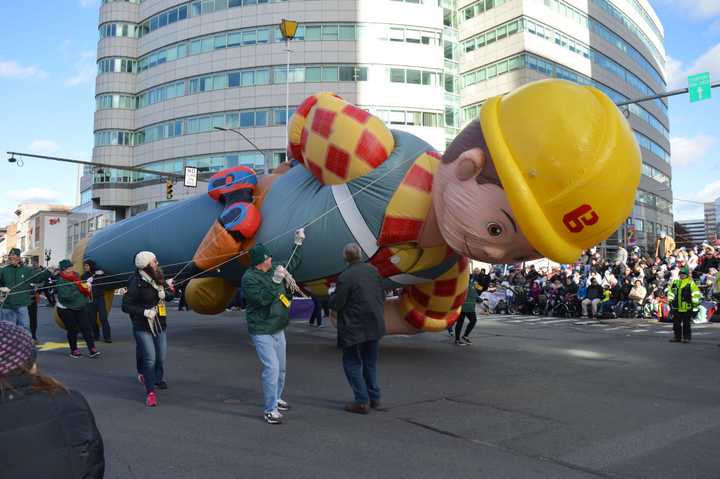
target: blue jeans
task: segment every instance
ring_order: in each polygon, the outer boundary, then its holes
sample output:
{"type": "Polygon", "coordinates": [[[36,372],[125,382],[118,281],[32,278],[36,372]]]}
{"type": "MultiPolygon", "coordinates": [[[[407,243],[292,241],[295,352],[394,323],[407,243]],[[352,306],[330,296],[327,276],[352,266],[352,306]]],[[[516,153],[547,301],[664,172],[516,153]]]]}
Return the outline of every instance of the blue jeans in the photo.
{"type": "Polygon", "coordinates": [[[30,332],[29,316],[27,306],[17,308],[13,308],[3,307],[0,311],[0,320],[7,321],[22,327],[30,332]]]}
{"type": "Polygon", "coordinates": [[[286,341],[284,331],[279,332],[271,335],[251,335],[251,340],[255,346],[258,357],[262,365],[262,370],[261,377],[264,399],[264,409],[265,413],[277,411],[277,401],[281,398],[284,387],[286,370],[286,341]]]}
{"type": "Polygon", "coordinates": [[[162,331],[158,336],[154,336],[149,332],[142,330],[134,329],[133,332],[136,343],[136,353],[137,371],[144,376],[144,382],[147,394],[155,390],[155,385],[163,381],[164,373],[164,368],[167,352],[167,338],[166,331],[162,331]]]}
{"type": "Polygon", "coordinates": [[[379,340],[369,341],[343,349],[343,367],[348,381],[354,393],[355,403],[360,404],[368,404],[370,400],[375,401],[380,401],[380,389],[377,378],[377,364],[379,353],[379,340]]]}

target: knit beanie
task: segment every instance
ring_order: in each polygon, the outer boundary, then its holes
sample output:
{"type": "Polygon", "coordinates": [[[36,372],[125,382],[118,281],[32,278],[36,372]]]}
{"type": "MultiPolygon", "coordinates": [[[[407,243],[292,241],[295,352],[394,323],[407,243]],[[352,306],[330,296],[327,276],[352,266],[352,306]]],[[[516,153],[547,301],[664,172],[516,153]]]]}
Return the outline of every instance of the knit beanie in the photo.
{"type": "Polygon", "coordinates": [[[62,272],[63,271],[68,268],[73,266],[73,264],[70,260],[66,259],[64,259],[59,262],[59,268],[62,272]]]}
{"type": "Polygon", "coordinates": [[[140,251],[135,257],[135,264],[136,268],[140,269],[144,269],[150,264],[152,260],[157,259],[153,252],[146,251],[140,251]]]}
{"type": "Polygon", "coordinates": [[[21,250],[18,248],[11,248],[8,254],[10,255],[21,256],[21,250]]]}
{"type": "Polygon", "coordinates": [[[250,252],[251,258],[251,263],[253,267],[263,262],[268,258],[272,256],[270,252],[266,246],[262,244],[258,244],[252,248],[250,252]]]}
{"type": "Polygon", "coordinates": [[[30,368],[35,362],[37,353],[30,334],[23,328],[6,321],[0,321],[0,377],[7,376],[22,367],[30,368]]]}

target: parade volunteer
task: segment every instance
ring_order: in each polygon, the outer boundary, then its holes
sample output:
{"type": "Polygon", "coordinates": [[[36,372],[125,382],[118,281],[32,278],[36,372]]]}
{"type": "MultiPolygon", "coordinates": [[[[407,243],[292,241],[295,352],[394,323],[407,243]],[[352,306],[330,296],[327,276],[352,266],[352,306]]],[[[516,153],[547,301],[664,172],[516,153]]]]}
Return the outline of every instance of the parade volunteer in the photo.
{"type": "Polygon", "coordinates": [[[290,286],[294,284],[291,274],[299,266],[301,259],[300,250],[305,237],[304,229],[298,229],[295,234],[295,249],[286,267],[281,264],[272,269],[272,254],[265,245],[259,244],[253,247],[250,253],[252,267],[242,277],[242,288],[246,302],[246,319],[249,333],[262,366],[261,378],[264,398],[264,419],[270,424],[279,424],[283,421],[281,411],[289,411],[289,404],[282,399],[285,379],[286,363],[286,341],[284,331],[289,322],[289,311],[292,295],[290,286]]]}
{"type": "Polygon", "coordinates": [[[667,298],[672,311],[674,338],[669,341],[674,342],[682,342],[686,343],[691,341],[691,324],[693,319],[697,314],[702,295],[699,289],[690,276],[689,267],[685,266],[679,270],[679,279],[674,280],[671,284],[668,290],[667,298]]]}
{"type": "Polygon", "coordinates": [[[0,270],[0,319],[21,326],[29,331],[30,327],[28,310],[34,290],[31,283],[36,285],[46,282],[50,277],[50,273],[45,269],[39,272],[28,266],[22,264],[20,256],[22,252],[17,248],[12,248],[8,254],[9,265],[0,270]]]}

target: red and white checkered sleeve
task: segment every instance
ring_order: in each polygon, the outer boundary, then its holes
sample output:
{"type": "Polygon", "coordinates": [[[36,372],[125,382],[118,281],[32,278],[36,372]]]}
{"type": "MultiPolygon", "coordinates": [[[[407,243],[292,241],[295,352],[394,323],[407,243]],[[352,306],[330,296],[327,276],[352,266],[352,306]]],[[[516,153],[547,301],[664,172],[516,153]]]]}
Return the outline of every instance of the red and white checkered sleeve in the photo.
{"type": "Polygon", "coordinates": [[[302,164],[322,183],[328,185],[342,184],[367,174],[387,160],[395,146],[392,133],[380,119],[349,103],[332,93],[325,92],[308,97],[299,107],[289,123],[289,151],[293,158],[302,164]]]}

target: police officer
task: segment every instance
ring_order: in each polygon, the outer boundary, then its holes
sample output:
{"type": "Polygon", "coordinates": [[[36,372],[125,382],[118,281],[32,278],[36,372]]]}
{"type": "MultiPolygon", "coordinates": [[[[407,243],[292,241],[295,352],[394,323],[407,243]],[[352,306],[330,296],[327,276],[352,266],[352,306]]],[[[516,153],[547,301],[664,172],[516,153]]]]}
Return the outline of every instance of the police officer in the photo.
{"type": "Polygon", "coordinates": [[[674,337],[670,342],[678,342],[689,343],[691,340],[691,324],[693,319],[697,314],[699,305],[702,298],[701,292],[690,276],[690,272],[688,266],[683,266],[679,272],[679,279],[674,280],[669,287],[667,297],[672,312],[674,337]]]}

